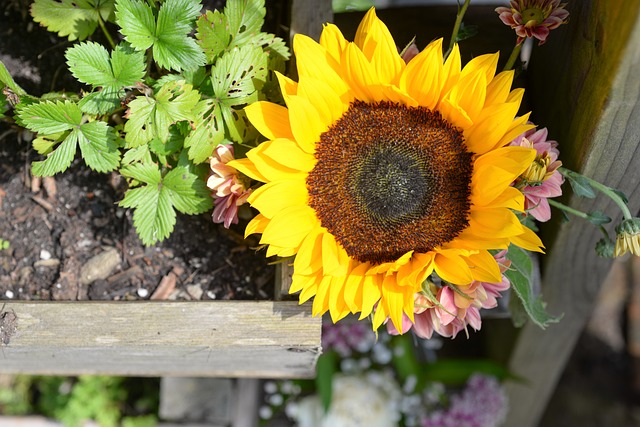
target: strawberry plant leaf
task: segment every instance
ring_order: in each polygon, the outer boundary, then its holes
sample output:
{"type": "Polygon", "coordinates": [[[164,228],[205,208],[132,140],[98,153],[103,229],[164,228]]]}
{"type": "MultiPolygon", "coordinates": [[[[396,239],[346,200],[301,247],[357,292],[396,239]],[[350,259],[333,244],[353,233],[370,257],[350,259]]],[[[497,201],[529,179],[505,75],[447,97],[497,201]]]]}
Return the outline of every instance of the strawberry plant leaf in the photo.
{"type": "Polygon", "coordinates": [[[156,137],[165,142],[168,138],[170,125],[182,120],[192,121],[195,119],[194,108],[200,99],[199,91],[193,90],[192,86],[181,81],[170,81],[162,86],[154,97],[139,96],[129,103],[128,120],[124,128],[126,134],[125,139],[129,146],[134,147],[144,144],[156,137]]]}
{"type": "Polygon", "coordinates": [[[73,132],[58,145],[58,147],[43,161],[35,161],[32,165],[32,172],[34,176],[52,176],[67,169],[75,157],[77,138],[73,132]]]}
{"type": "Polygon", "coordinates": [[[119,166],[120,156],[115,144],[115,133],[112,127],[108,126],[105,122],[97,121],[82,124],[77,131],[78,142],[82,156],[87,165],[92,169],[99,172],[106,172],[114,170],[119,166]]]}
{"type": "Polygon", "coordinates": [[[62,102],[60,101],[56,102],[46,101],[28,105],[19,111],[19,117],[23,124],[30,130],[44,135],[57,133],[66,131],[80,125],[82,120],[82,112],[77,104],[68,101],[62,102]]]}
{"type": "Polygon", "coordinates": [[[86,94],[78,104],[83,113],[98,115],[107,114],[120,106],[121,100],[125,95],[125,90],[106,87],[99,91],[86,94]]]}
{"type": "Polygon", "coordinates": [[[99,20],[108,21],[112,19],[115,0],[35,0],[31,7],[31,14],[35,22],[39,23],[48,29],[49,31],[57,33],[59,37],[68,37],[69,41],[78,40],[83,40],[93,33],[97,26],[99,20]]]}
{"type": "Polygon", "coordinates": [[[214,148],[224,140],[225,136],[225,132],[223,120],[220,107],[211,100],[203,100],[196,109],[206,110],[198,116],[194,123],[195,129],[185,138],[184,145],[187,150],[188,158],[192,160],[195,164],[205,162],[212,153],[214,148]]]}
{"type": "Polygon", "coordinates": [[[241,0],[227,2],[224,11],[224,13],[227,19],[230,33],[234,36],[234,41],[236,45],[246,44],[249,39],[260,33],[266,13],[264,1],[260,0],[241,0]]]}
{"type": "Polygon", "coordinates": [[[192,23],[199,14],[201,6],[199,0],[165,0],[161,5],[157,14],[157,22],[155,19],[153,9],[148,5],[138,0],[118,0],[117,4],[116,19],[126,40],[137,50],[144,50],[153,47],[153,57],[157,64],[164,68],[178,71],[191,70],[205,64],[206,58],[203,51],[197,44],[195,40],[188,35],[192,29],[192,23]]]}
{"type": "Polygon", "coordinates": [[[176,219],[176,214],[174,209],[172,208],[169,193],[160,185],[153,185],[149,184],[144,186],[127,190],[123,199],[119,204],[120,206],[134,209],[133,218],[134,226],[143,243],[148,246],[165,239],[169,236],[175,225],[176,219]]]}
{"type": "Polygon", "coordinates": [[[210,189],[207,188],[205,182],[197,175],[184,166],[178,166],[167,173],[163,180],[163,189],[170,191],[172,205],[179,211],[186,214],[198,214],[206,211],[212,208],[213,202],[210,189]]]}

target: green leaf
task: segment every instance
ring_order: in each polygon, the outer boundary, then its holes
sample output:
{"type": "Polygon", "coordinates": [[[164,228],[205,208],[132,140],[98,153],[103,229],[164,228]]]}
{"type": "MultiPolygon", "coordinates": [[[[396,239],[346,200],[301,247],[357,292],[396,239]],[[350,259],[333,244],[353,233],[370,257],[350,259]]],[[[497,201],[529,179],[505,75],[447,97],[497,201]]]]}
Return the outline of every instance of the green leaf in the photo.
{"type": "Polygon", "coordinates": [[[531,321],[544,330],[550,323],[556,323],[560,320],[562,316],[555,317],[546,312],[545,305],[540,296],[533,295],[532,286],[532,282],[533,264],[527,252],[520,248],[514,245],[510,245],[507,254],[507,259],[512,260],[511,268],[504,273],[511,283],[511,288],[521,301],[523,306],[531,321]]]}
{"type": "Polygon", "coordinates": [[[69,69],[79,81],[97,87],[119,88],[135,86],[136,82],[141,81],[144,75],[144,55],[128,46],[119,44],[114,50],[110,58],[107,50],[100,44],[93,42],[85,42],[68,49],[65,55],[69,69]]]}
{"type": "Polygon", "coordinates": [[[108,126],[106,122],[95,121],[83,124],[79,129],[73,131],[77,133],[78,142],[82,156],[87,165],[92,169],[99,172],[106,172],[114,170],[119,166],[120,155],[115,144],[115,133],[112,127],[108,126]]]}
{"type": "Polygon", "coordinates": [[[232,50],[226,53],[220,58],[212,72],[211,79],[214,95],[224,106],[242,106],[258,100],[258,92],[263,86],[267,76],[267,55],[257,46],[244,46],[232,50]]]}
{"type": "Polygon", "coordinates": [[[46,155],[50,153],[55,145],[61,141],[57,138],[41,137],[37,137],[32,141],[32,145],[37,152],[42,155],[46,155]]]}
{"type": "Polygon", "coordinates": [[[266,11],[263,0],[240,0],[238,1],[230,1],[226,3],[224,13],[228,21],[230,32],[235,35],[236,43],[241,45],[244,37],[250,36],[260,31],[263,24],[266,11]]]}
{"type": "Polygon", "coordinates": [[[80,101],[78,105],[83,112],[88,114],[99,115],[110,113],[121,105],[121,99],[125,97],[126,93],[123,89],[119,89],[107,87],[101,90],[87,94],[80,101]]]}
{"type": "Polygon", "coordinates": [[[0,60],[0,81],[6,86],[15,94],[19,97],[26,96],[26,92],[18,85],[15,82],[3,63],[0,60]]]}
{"type": "Polygon", "coordinates": [[[623,192],[619,190],[615,189],[612,188],[611,190],[620,197],[625,204],[628,204],[629,200],[627,195],[623,192]]]}
{"type": "Polygon", "coordinates": [[[191,121],[195,120],[194,108],[200,99],[199,91],[193,90],[192,86],[181,81],[170,81],[162,86],[154,98],[143,96],[139,96],[129,103],[128,120],[124,128],[126,134],[125,138],[129,146],[134,147],[147,143],[156,137],[165,142],[169,136],[169,127],[176,122],[183,120],[191,121]]]}
{"type": "Polygon", "coordinates": [[[588,198],[595,198],[596,194],[588,180],[584,177],[578,174],[571,173],[567,173],[563,175],[568,178],[573,191],[577,195],[581,197],[588,198]]]}
{"type": "Polygon", "coordinates": [[[322,354],[318,359],[316,369],[316,380],[315,380],[317,392],[320,398],[325,414],[329,409],[331,404],[333,391],[332,389],[333,383],[333,378],[338,369],[338,354],[334,351],[329,351],[322,354]]]}
{"type": "Polygon", "coordinates": [[[37,161],[32,163],[32,172],[34,176],[52,176],[67,169],[70,165],[74,158],[76,150],[76,138],[70,135],[43,161],[37,161]]]}
{"type": "Polygon", "coordinates": [[[152,245],[159,241],[166,239],[170,234],[175,226],[176,218],[176,213],[172,207],[169,194],[159,185],[146,185],[146,186],[130,189],[125,193],[125,197],[119,204],[120,206],[134,209],[133,220],[134,226],[144,245],[152,245]]]}
{"type": "Polygon", "coordinates": [[[213,202],[210,191],[203,180],[185,166],[178,166],[167,173],[163,180],[163,188],[170,192],[171,201],[176,210],[186,214],[198,214],[207,211],[212,208],[213,202]]]}
{"type": "Polygon", "coordinates": [[[196,214],[212,209],[212,199],[204,181],[186,167],[180,166],[173,169],[163,178],[157,165],[151,163],[137,164],[127,166],[122,169],[123,176],[133,179],[146,185],[128,190],[120,204],[121,206],[135,209],[133,217],[134,225],[141,239],[145,245],[150,245],[168,237],[173,229],[176,221],[176,214],[174,208],[181,212],[189,214],[196,214]]]}
{"type": "Polygon", "coordinates": [[[229,26],[225,15],[217,10],[213,12],[209,10],[198,18],[196,26],[196,37],[205,54],[208,63],[213,64],[220,54],[222,54],[231,43],[232,39],[232,35],[229,31],[229,26]]]}
{"type": "Polygon", "coordinates": [[[599,211],[595,211],[587,213],[588,218],[587,219],[592,223],[595,225],[601,225],[606,224],[611,222],[612,220],[610,217],[599,211]]]}
{"type": "Polygon", "coordinates": [[[50,134],[57,133],[72,129],[74,127],[79,126],[82,120],[82,112],[77,104],[68,101],[62,102],[53,102],[47,101],[28,105],[19,111],[19,116],[22,122],[29,130],[43,134],[50,134]]]}
{"type": "Polygon", "coordinates": [[[192,23],[199,14],[201,6],[199,0],[165,0],[160,7],[158,14],[157,23],[154,18],[153,9],[145,3],[137,0],[118,0],[116,15],[116,19],[126,40],[137,50],[145,50],[153,46],[153,58],[159,66],[177,71],[194,69],[205,64],[206,60],[205,54],[193,38],[188,35],[192,29],[192,23]]]}
{"type": "Polygon", "coordinates": [[[118,0],[116,6],[116,22],[121,27],[120,31],[125,37],[125,38],[135,49],[143,51],[152,46],[155,40],[155,33],[156,25],[153,10],[146,2],[135,0],[118,0]]]}
{"type": "Polygon", "coordinates": [[[83,40],[93,33],[97,26],[99,19],[106,21],[110,20],[114,10],[114,0],[35,0],[31,8],[31,14],[35,22],[39,23],[46,27],[50,32],[55,32],[61,37],[67,37],[71,41],[78,39],[83,40]]]}

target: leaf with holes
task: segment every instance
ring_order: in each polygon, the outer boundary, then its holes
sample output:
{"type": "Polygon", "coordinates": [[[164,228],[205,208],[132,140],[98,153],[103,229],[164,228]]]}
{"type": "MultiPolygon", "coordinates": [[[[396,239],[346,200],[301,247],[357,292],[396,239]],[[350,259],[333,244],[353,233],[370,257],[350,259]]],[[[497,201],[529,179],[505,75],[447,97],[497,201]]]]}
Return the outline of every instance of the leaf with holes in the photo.
{"type": "Polygon", "coordinates": [[[169,81],[163,85],[154,97],[139,96],[129,103],[129,109],[126,116],[129,120],[125,124],[124,130],[126,134],[125,140],[130,148],[145,144],[154,138],[158,138],[162,141],[166,141],[169,136],[169,126],[181,120],[191,121],[195,120],[194,109],[200,99],[199,92],[183,81],[169,81]]]}

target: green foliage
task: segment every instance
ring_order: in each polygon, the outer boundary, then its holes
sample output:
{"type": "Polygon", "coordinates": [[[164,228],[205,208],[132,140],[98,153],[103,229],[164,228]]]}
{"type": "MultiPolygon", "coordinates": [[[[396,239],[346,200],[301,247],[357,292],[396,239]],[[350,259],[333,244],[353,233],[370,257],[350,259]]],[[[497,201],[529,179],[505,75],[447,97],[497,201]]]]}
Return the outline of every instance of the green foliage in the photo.
{"type": "Polygon", "coordinates": [[[512,319],[517,326],[522,326],[528,318],[541,328],[544,329],[551,323],[558,323],[562,316],[553,316],[546,312],[545,305],[540,295],[535,295],[532,288],[533,278],[533,263],[528,253],[524,250],[514,245],[510,245],[507,253],[507,257],[511,262],[511,268],[507,270],[504,274],[509,280],[511,284],[511,288],[517,297],[510,300],[510,307],[512,319]]]}
{"type": "Polygon", "coordinates": [[[125,40],[116,45],[107,33],[111,49],[93,41],[78,42],[65,52],[69,72],[88,89],[82,95],[52,92],[37,99],[29,96],[13,80],[4,66],[0,63],[0,86],[6,93],[0,100],[0,115],[5,110],[5,97],[16,101],[14,118],[18,124],[36,133],[32,143],[36,152],[45,157],[33,163],[32,170],[36,176],[48,176],[65,171],[79,155],[87,166],[99,172],[119,171],[129,181],[129,187],[120,205],[134,210],[134,225],[144,243],[150,245],[168,237],[175,226],[177,213],[198,214],[212,209],[213,201],[205,183],[208,158],[219,143],[232,143],[246,147],[256,143],[258,133],[249,123],[242,109],[249,103],[270,98],[276,86],[273,70],[282,71],[289,52],[282,40],[261,30],[266,12],[263,0],[229,0],[223,11],[208,11],[199,17],[202,3],[198,0],[36,0],[32,8],[34,19],[52,31],[71,40],[84,40],[99,26],[105,31],[104,21],[114,21],[125,40]]]}
{"type": "Polygon", "coordinates": [[[69,41],[78,40],[83,40],[93,33],[100,21],[108,21],[113,19],[114,6],[115,0],[35,0],[31,7],[31,14],[34,20],[47,28],[50,32],[55,32],[61,37],[68,37],[69,41]]]}
{"type": "Polygon", "coordinates": [[[116,19],[126,40],[136,49],[144,51],[152,46],[153,52],[153,57],[158,65],[164,68],[177,71],[190,70],[205,64],[205,55],[193,39],[187,36],[192,28],[192,23],[198,15],[201,7],[199,0],[165,0],[161,5],[157,13],[157,21],[154,16],[154,10],[147,3],[137,0],[118,0],[116,8],[116,19]]]}
{"type": "Polygon", "coordinates": [[[102,427],[150,427],[157,424],[156,416],[149,414],[157,413],[158,401],[158,381],[100,376],[62,377],[16,376],[8,387],[0,387],[0,409],[3,414],[22,415],[37,413],[58,420],[66,427],[81,427],[87,421],[94,421],[102,427]],[[135,413],[131,413],[131,408],[135,408],[135,413]]]}

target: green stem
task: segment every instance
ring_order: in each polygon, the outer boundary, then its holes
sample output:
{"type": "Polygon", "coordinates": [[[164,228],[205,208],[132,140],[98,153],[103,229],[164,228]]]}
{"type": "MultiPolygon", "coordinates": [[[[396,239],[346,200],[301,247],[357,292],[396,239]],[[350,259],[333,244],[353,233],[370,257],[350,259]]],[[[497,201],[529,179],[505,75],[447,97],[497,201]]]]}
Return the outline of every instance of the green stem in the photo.
{"type": "Polygon", "coordinates": [[[552,206],[578,217],[582,218],[586,220],[589,220],[589,215],[586,213],[570,207],[552,199],[547,199],[548,203],[552,206]]]}
{"type": "Polygon", "coordinates": [[[449,54],[452,50],[457,40],[460,27],[462,23],[463,18],[469,5],[471,0],[465,0],[464,4],[460,8],[459,6],[458,12],[450,41],[449,47],[445,55],[445,60],[449,54]]]}
{"type": "Polygon", "coordinates": [[[563,176],[578,175],[587,181],[588,181],[591,186],[602,193],[607,196],[615,202],[621,210],[623,214],[625,220],[633,219],[633,217],[626,203],[621,196],[616,193],[613,189],[599,182],[588,177],[571,170],[562,167],[558,169],[563,176]]]}
{"type": "Polygon", "coordinates": [[[113,40],[104,23],[99,13],[98,15],[98,22],[101,29],[108,41],[112,49],[115,49],[116,45],[113,40]]]}
{"type": "Polygon", "coordinates": [[[503,71],[507,71],[512,69],[518,56],[519,56],[523,43],[519,43],[521,44],[516,44],[503,70],[503,71]]]}

